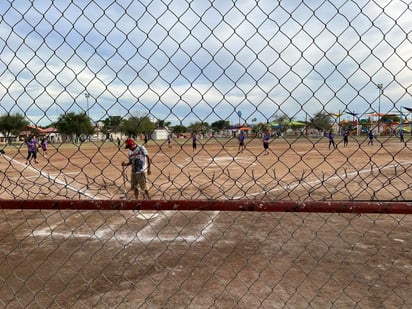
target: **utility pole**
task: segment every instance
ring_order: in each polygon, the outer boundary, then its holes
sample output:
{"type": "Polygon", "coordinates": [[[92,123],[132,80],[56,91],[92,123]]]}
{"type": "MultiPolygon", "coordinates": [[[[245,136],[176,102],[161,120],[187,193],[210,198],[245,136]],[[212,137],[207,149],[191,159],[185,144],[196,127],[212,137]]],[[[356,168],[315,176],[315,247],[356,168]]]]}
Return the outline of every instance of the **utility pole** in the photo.
{"type": "Polygon", "coordinates": [[[241,120],[242,112],[240,111],[237,112],[239,119],[239,131],[240,133],[241,124],[241,120]]]}
{"type": "Polygon", "coordinates": [[[381,113],[381,96],[383,93],[383,84],[378,84],[377,87],[379,91],[378,102],[378,135],[380,135],[380,129],[381,113]]]}
{"type": "Polygon", "coordinates": [[[86,112],[88,117],[89,117],[89,101],[90,95],[87,91],[85,94],[85,95],[87,102],[87,108],[86,112]]]}

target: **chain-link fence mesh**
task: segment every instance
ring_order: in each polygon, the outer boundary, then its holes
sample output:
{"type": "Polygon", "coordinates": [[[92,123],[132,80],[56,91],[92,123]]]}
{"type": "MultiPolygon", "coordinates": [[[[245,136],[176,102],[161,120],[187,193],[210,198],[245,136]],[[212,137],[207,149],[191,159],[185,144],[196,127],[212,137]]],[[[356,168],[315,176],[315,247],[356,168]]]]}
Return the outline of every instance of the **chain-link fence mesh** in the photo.
{"type": "Polygon", "coordinates": [[[249,308],[406,308],[412,307],[411,288],[411,216],[402,215],[309,213],[286,212],[164,211],[149,212],[114,211],[35,210],[31,211],[2,210],[0,268],[1,272],[0,301],[2,307],[11,308],[249,308]]]}
{"type": "Polygon", "coordinates": [[[152,164],[148,182],[151,197],[157,199],[220,199],[365,200],[410,200],[410,132],[410,52],[411,10],[407,3],[400,1],[338,1],[295,2],[265,1],[210,2],[158,1],[143,2],[129,1],[101,2],[3,1],[1,5],[0,118],[1,137],[3,144],[1,197],[9,199],[74,198],[114,199],[124,195],[130,179],[130,171],[120,164],[127,159],[122,145],[128,135],[147,148],[152,164]],[[26,160],[28,147],[24,142],[34,135],[39,143],[44,136],[49,143],[47,152],[40,151],[35,159],[26,160]],[[263,147],[266,131],[269,149],[263,147]]]}
{"type": "Polygon", "coordinates": [[[2,220],[0,224],[0,305],[9,308],[130,308],[326,308],[412,308],[411,288],[410,239],[411,162],[411,48],[412,10],[407,1],[64,1],[22,1],[0,1],[0,205],[2,220]],[[132,174],[139,160],[129,160],[128,138],[135,140],[144,169],[132,174]],[[132,177],[140,179],[146,175],[148,193],[132,191],[132,177]]]}

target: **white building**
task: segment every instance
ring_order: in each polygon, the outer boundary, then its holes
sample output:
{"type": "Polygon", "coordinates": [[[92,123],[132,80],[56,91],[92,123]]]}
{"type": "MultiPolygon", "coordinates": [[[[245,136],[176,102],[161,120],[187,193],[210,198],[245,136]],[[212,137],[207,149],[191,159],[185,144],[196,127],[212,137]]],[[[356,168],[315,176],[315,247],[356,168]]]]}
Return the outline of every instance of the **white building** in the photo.
{"type": "Polygon", "coordinates": [[[5,144],[9,142],[10,141],[11,143],[15,143],[19,142],[19,137],[17,136],[12,136],[8,138],[6,138],[1,132],[0,134],[0,143],[5,144]]]}
{"type": "Polygon", "coordinates": [[[152,132],[151,137],[151,139],[154,140],[166,140],[169,134],[170,134],[168,130],[166,129],[156,129],[152,132]]]}

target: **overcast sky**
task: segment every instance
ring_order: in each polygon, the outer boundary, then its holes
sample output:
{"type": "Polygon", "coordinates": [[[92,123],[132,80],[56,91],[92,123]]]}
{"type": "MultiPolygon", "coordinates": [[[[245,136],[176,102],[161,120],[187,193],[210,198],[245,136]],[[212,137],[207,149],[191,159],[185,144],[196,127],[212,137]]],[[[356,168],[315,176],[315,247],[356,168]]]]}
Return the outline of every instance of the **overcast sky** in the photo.
{"type": "Polygon", "coordinates": [[[47,125],[63,112],[89,110],[90,117],[96,120],[116,115],[149,114],[153,117],[187,125],[196,121],[212,122],[221,119],[237,123],[239,110],[243,122],[266,122],[283,113],[297,120],[303,120],[322,110],[333,114],[346,110],[359,113],[362,118],[366,113],[376,111],[398,113],[401,106],[412,107],[411,90],[412,47],[411,42],[412,18],[411,6],[405,1],[364,0],[352,1],[282,1],[266,0],[208,1],[204,0],[184,1],[80,0],[66,1],[31,0],[7,1],[1,0],[0,5],[0,94],[1,102],[0,113],[24,113],[36,124],[47,125]],[[384,85],[380,105],[378,84],[384,85]],[[86,92],[90,94],[87,105],[86,92]]]}

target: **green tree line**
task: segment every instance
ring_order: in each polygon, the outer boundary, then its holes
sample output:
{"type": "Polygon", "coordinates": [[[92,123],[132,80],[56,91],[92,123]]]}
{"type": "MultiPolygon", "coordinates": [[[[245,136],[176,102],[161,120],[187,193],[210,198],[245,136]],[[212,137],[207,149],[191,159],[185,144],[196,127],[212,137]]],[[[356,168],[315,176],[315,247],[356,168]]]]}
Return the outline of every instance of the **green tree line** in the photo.
{"type": "MultiPolygon", "coordinates": [[[[109,116],[102,121],[101,132],[107,136],[113,133],[122,133],[129,136],[136,136],[140,134],[150,135],[155,129],[168,127],[173,134],[182,134],[188,132],[195,132],[203,134],[211,131],[222,131],[231,128],[229,120],[218,120],[210,124],[208,122],[200,121],[193,122],[189,126],[179,125],[171,126],[171,123],[165,119],[159,119],[153,122],[150,117],[146,115],[142,116],[137,115],[133,115],[127,118],[123,118],[120,116],[109,116]]],[[[83,135],[91,135],[95,133],[96,128],[92,121],[86,113],[83,112],[79,113],[69,112],[59,116],[56,122],[50,125],[57,128],[60,133],[69,137],[79,137],[83,135]]],[[[8,113],[0,116],[0,131],[7,140],[14,136],[19,136],[21,132],[27,128],[29,122],[21,113],[11,114],[8,113]]],[[[312,116],[307,123],[308,127],[323,131],[327,131],[331,129],[333,124],[336,120],[331,117],[328,113],[321,111],[312,116]]],[[[259,123],[252,127],[252,132],[256,133],[261,132],[270,127],[270,122],[266,123],[259,123]]],[[[275,116],[273,121],[280,123],[285,123],[292,121],[286,115],[275,116]]],[[[383,121],[387,122],[389,116],[384,116],[378,121],[383,121]]],[[[286,130],[288,126],[284,125],[280,130],[286,130]]],[[[393,121],[399,121],[399,117],[394,117],[393,121]]]]}

